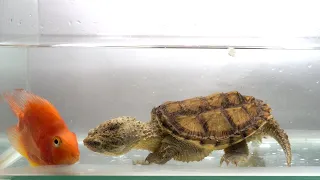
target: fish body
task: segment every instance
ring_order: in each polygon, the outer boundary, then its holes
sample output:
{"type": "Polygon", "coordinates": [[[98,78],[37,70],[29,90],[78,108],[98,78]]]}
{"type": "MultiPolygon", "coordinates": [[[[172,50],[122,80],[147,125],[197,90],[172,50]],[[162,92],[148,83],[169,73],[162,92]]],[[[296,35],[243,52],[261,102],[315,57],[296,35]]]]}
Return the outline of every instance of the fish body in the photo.
{"type": "Polygon", "coordinates": [[[62,117],[60,115],[58,111],[48,100],[22,89],[16,89],[10,92],[3,93],[2,98],[7,101],[14,114],[18,119],[18,123],[7,130],[7,134],[9,141],[16,151],[17,151],[28,160],[31,166],[56,165],[68,165],[76,163],[79,159],[80,154],[76,134],[70,131],[62,117]]]}

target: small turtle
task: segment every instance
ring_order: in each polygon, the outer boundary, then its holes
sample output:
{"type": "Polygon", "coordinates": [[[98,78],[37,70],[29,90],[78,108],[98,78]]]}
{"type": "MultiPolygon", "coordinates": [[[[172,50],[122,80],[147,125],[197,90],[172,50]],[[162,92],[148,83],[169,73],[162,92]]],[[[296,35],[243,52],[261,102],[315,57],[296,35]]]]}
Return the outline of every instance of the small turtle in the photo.
{"type": "Polygon", "coordinates": [[[245,96],[236,91],[224,93],[217,93],[209,95],[205,97],[197,97],[180,101],[168,101],[152,109],[151,114],[151,120],[145,123],[137,120],[133,117],[123,116],[102,123],[95,128],[90,130],[87,137],[83,141],[85,146],[89,149],[94,152],[115,156],[121,155],[126,153],[133,149],[149,150],[151,153],[143,160],[133,161],[134,163],[144,165],[153,163],[158,164],[164,164],[172,159],[183,162],[200,161],[210,154],[213,150],[224,150],[224,154],[221,158],[220,165],[224,162],[238,165],[238,163],[247,161],[249,154],[247,143],[251,141],[261,140],[263,136],[271,136],[278,142],[284,151],[287,159],[287,165],[291,167],[291,149],[289,140],[287,135],[272,116],[270,107],[262,101],[251,96],[245,96]]]}

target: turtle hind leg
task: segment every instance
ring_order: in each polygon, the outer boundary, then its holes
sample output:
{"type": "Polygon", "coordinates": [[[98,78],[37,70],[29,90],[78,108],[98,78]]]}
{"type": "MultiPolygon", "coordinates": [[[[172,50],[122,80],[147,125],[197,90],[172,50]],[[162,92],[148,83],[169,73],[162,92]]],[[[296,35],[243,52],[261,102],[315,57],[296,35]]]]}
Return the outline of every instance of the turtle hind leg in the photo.
{"type": "Polygon", "coordinates": [[[273,119],[266,124],[262,127],[261,131],[265,134],[272,137],[273,138],[279,143],[285,153],[287,161],[287,166],[291,166],[292,155],[291,151],[291,147],[290,142],[288,138],[288,136],[284,131],[284,130],[280,128],[279,124],[273,119]]]}
{"type": "Polygon", "coordinates": [[[241,142],[235,144],[228,147],[224,149],[224,154],[221,158],[220,163],[220,167],[224,161],[225,162],[228,166],[230,162],[236,165],[237,167],[239,163],[245,162],[248,160],[249,152],[248,146],[246,140],[242,140],[241,142]]]}

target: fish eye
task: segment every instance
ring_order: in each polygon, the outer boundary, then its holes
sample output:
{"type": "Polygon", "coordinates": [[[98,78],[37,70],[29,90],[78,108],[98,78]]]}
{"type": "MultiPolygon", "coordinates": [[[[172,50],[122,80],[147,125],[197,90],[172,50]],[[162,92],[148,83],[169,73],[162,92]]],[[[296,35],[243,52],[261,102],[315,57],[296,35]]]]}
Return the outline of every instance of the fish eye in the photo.
{"type": "Polygon", "coordinates": [[[55,147],[59,147],[61,144],[61,139],[58,137],[54,137],[53,139],[53,143],[55,147]]]}

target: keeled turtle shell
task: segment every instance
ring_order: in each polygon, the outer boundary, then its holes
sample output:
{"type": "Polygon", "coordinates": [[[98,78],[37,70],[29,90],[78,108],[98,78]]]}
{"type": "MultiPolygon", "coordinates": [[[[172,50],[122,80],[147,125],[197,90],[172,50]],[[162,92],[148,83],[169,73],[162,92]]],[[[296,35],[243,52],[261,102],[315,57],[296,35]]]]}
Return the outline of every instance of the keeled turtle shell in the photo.
{"type": "Polygon", "coordinates": [[[198,140],[204,143],[223,142],[225,139],[229,141],[224,143],[231,143],[232,139],[244,139],[252,134],[269,120],[272,118],[271,109],[268,105],[257,99],[251,96],[245,96],[236,91],[232,91],[225,93],[217,93],[209,95],[205,97],[197,97],[180,101],[168,101],[152,109],[152,119],[158,121],[160,126],[168,132],[185,139],[198,140]]]}

